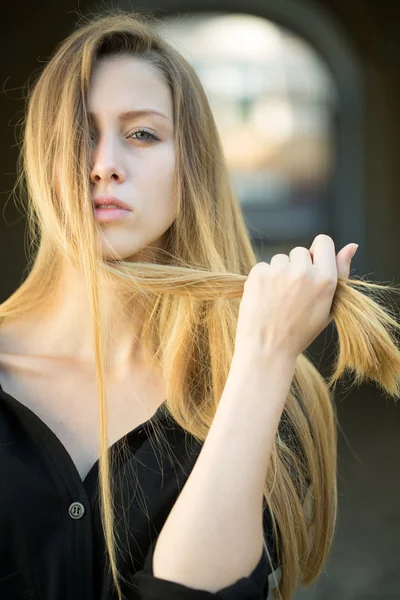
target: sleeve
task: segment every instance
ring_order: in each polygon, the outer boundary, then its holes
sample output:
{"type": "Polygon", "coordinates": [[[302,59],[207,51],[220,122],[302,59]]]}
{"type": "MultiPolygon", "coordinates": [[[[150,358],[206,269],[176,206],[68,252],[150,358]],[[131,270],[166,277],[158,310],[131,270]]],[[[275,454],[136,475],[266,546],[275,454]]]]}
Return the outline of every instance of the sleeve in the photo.
{"type": "Polygon", "coordinates": [[[158,578],[153,575],[152,565],[155,546],[157,540],[155,540],[150,547],[142,570],[138,571],[133,578],[140,600],[253,600],[265,600],[268,596],[268,574],[269,570],[267,557],[265,548],[263,548],[263,553],[256,567],[249,577],[245,577],[238,580],[229,586],[222,589],[215,593],[192,588],[167,580],[158,578]]]}
{"type": "Polygon", "coordinates": [[[215,593],[192,588],[167,580],[155,577],[152,570],[153,555],[157,540],[152,541],[144,562],[143,569],[135,573],[132,579],[140,600],[263,600],[267,600],[270,591],[278,586],[280,575],[280,570],[278,566],[276,547],[274,539],[271,515],[264,499],[263,521],[264,537],[264,544],[262,556],[252,573],[247,577],[242,578],[215,593]],[[266,548],[268,548],[269,559],[268,557],[266,548]]]}

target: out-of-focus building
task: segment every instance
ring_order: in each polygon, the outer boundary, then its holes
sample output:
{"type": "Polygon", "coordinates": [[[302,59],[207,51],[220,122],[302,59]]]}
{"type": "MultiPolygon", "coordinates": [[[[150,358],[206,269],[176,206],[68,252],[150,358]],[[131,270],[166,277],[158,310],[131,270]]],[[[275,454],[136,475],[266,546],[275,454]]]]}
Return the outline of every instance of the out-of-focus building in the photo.
{"type": "Polygon", "coordinates": [[[277,248],[285,252],[295,245],[304,245],[315,232],[329,232],[332,227],[329,209],[334,191],[336,122],[338,98],[333,78],[324,62],[312,46],[299,36],[262,17],[242,14],[191,13],[164,19],[161,32],[193,65],[205,88],[216,120],[233,183],[246,217],[249,229],[263,256],[271,256],[277,248]]]}

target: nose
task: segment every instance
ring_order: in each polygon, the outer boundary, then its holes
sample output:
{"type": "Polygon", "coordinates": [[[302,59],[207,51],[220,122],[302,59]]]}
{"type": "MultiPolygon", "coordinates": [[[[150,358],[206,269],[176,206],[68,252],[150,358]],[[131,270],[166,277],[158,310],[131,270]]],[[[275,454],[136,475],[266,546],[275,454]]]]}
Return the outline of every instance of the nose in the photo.
{"type": "Polygon", "coordinates": [[[93,162],[90,174],[90,179],[92,183],[106,183],[112,180],[122,183],[125,179],[125,172],[121,163],[121,160],[118,156],[118,150],[115,143],[105,141],[96,147],[93,152],[93,162]]]}

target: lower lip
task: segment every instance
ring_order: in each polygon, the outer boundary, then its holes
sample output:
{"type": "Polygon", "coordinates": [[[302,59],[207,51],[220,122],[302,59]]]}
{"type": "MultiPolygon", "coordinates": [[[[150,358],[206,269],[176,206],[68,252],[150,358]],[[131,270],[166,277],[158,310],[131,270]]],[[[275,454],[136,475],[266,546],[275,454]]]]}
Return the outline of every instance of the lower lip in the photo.
{"type": "Polygon", "coordinates": [[[124,209],[109,208],[95,208],[95,212],[96,220],[103,222],[107,222],[115,220],[122,219],[128,216],[132,211],[124,209]]]}

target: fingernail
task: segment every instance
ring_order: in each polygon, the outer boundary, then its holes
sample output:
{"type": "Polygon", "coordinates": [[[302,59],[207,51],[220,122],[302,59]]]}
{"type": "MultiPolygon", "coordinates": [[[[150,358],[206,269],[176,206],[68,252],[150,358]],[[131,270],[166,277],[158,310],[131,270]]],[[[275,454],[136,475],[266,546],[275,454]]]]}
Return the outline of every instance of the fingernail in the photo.
{"type": "Polygon", "coordinates": [[[357,251],[359,246],[358,244],[354,244],[352,247],[352,249],[350,251],[350,259],[352,259],[357,251]]]}

